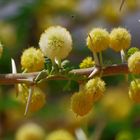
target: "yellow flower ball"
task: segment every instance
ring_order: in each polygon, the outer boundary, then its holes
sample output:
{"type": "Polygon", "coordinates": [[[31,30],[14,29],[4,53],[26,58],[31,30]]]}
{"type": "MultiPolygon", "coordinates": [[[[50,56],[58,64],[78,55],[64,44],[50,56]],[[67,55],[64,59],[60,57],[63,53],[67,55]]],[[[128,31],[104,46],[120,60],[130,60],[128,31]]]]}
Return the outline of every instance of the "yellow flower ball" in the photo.
{"type": "Polygon", "coordinates": [[[111,4],[108,3],[104,5],[103,8],[102,12],[105,19],[110,23],[114,24],[118,24],[121,20],[121,15],[118,9],[118,6],[117,9],[115,5],[114,7],[114,5],[110,3],[111,4]]]}
{"type": "Polygon", "coordinates": [[[56,130],[52,132],[47,136],[45,140],[75,140],[74,136],[72,134],[65,130],[61,129],[60,130],[56,130]]]}
{"type": "MultiPolygon", "coordinates": [[[[45,104],[46,102],[46,97],[44,93],[41,91],[43,90],[41,90],[37,87],[35,87],[33,91],[33,92],[30,105],[29,106],[29,111],[33,112],[37,111],[42,108],[45,104]]],[[[19,91],[21,95],[21,99],[19,99],[23,102],[22,103],[26,105],[28,98],[28,94],[29,96],[28,91],[29,87],[28,87],[25,85],[19,85],[19,91]]]]}
{"type": "Polygon", "coordinates": [[[98,28],[94,28],[94,30],[93,28],[89,34],[88,33],[87,41],[87,45],[89,49],[93,52],[99,52],[104,50],[108,48],[109,46],[109,40],[110,42],[109,33],[104,29],[98,28]]]}
{"type": "Polygon", "coordinates": [[[54,26],[53,28],[53,26],[49,28],[41,35],[39,43],[40,48],[44,54],[44,55],[53,60],[57,59],[60,60],[66,58],[71,51],[72,49],[72,39],[70,34],[65,28],[58,26],[54,26]]]}
{"type": "Polygon", "coordinates": [[[128,65],[129,71],[135,74],[140,74],[140,51],[136,52],[132,55],[129,57],[128,61],[128,65]]]}
{"type": "Polygon", "coordinates": [[[71,105],[72,111],[78,115],[79,116],[83,116],[87,114],[91,111],[93,103],[93,99],[92,101],[93,97],[92,94],[81,92],[77,92],[73,94],[71,98],[71,105]]]}
{"type": "Polygon", "coordinates": [[[44,68],[44,64],[45,60],[43,54],[40,50],[41,49],[37,49],[33,47],[26,49],[23,53],[21,57],[21,65],[23,69],[28,71],[29,72],[33,72],[41,70],[44,68]]]}
{"type": "Polygon", "coordinates": [[[100,77],[96,77],[96,78],[91,79],[86,83],[85,87],[85,91],[88,93],[92,94],[93,96],[93,101],[97,101],[98,100],[104,95],[105,89],[105,83],[100,77]]]}
{"type": "Polygon", "coordinates": [[[92,59],[92,57],[86,57],[85,60],[84,58],[80,64],[80,68],[89,68],[94,66],[95,64],[95,63],[92,59]]]}
{"type": "Polygon", "coordinates": [[[7,47],[12,48],[10,47],[15,47],[16,46],[17,38],[16,33],[16,29],[13,23],[12,25],[10,22],[5,22],[7,21],[0,20],[0,39],[5,45],[7,47]]]}
{"type": "Polygon", "coordinates": [[[106,117],[108,117],[110,119],[116,120],[120,120],[126,118],[129,114],[130,113],[133,106],[132,105],[132,101],[129,100],[131,99],[129,99],[127,94],[128,92],[127,85],[126,87],[118,86],[119,87],[114,87],[107,89],[106,94],[104,97],[103,99],[102,97],[101,103],[102,107],[101,105],[102,112],[104,112],[106,117]]]}
{"type": "Polygon", "coordinates": [[[140,103],[140,79],[137,79],[134,81],[135,80],[131,81],[131,82],[129,90],[129,97],[135,102],[140,103]]]}
{"type": "Polygon", "coordinates": [[[17,140],[44,140],[45,138],[45,132],[44,131],[41,127],[34,123],[28,123],[26,124],[25,124],[19,128],[17,132],[16,133],[16,137],[15,135],[16,139],[17,140]]]}
{"type": "Polygon", "coordinates": [[[111,31],[110,36],[110,48],[111,48],[116,51],[121,51],[121,50],[129,48],[131,43],[131,34],[128,32],[129,31],[124,28],[119,28],[121,27],[117,28],[116,28],[111,31]]]}

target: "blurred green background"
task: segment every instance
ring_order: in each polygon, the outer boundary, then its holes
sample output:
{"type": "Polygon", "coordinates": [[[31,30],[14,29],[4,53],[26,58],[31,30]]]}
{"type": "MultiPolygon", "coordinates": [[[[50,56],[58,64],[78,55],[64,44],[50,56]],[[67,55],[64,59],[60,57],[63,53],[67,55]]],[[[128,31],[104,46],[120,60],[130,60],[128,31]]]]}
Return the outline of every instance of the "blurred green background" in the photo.
{"type": "MultiPolygon", "coordinates": [[[[77,68],[84,57],[92,55],[86,46],[86,38],[89,31],[95,27],[101,27],[106,28],[110,31],[114,27],[122,26],[128,29],[132,35],[132,46],[140,47],[139,37],[140,38],[140,0],[127,0],[123,6],[122,10],[119,11],[121,0],[0,0],[0,39],[4,47],[4,52],[2,57],[0,60],[0,73],[11,73],[11,56],[15,61],[17,66],[18,72],[21,72],[20,58],[22,51],[31,46],[38,48],[38,44],[41,33],[50,26],[59,25],[66,27],[71,32],[73,40],[73,50],[68,58],[73,64],[77,68]]],[[[15,135],[19,127],[24,123],[32,121],[42,126],[47,134],[54,130],[61,128],[67,129],[75,135],[75,130],[82,127],[88,138],[91,138],[105,140],[136,140],[140,139],[140,105],[132,103],[132,102],[128,97],[128,85],[124,81],[124,77],[120,75],[121,76],[116,76],[108,77],[104,79],[106,81],[108,89],[104,98],[93,107],[93,111],[87,116],[83,118],[77,118],[71,111],[69,103],[70,101],[70,97],[74,91],[78,91],[78,84],[74,82],[71,83],[69,91],[63,91],[64,87],[67,83],[67,81],[52,81],[39,85],[46,94],[46,104],[40,111],[29,114],[27,118],[23,116],[24,110],[22,106],[15,98],[15,93],[14,86],[0,85],[0,140],[15,140],[15,135]]],[[[108,64],[113,63],[120,63],[120,59],[119,54],[115,53],[111,50],[108,50],[103,53],[104,63],[108,64]]]]}

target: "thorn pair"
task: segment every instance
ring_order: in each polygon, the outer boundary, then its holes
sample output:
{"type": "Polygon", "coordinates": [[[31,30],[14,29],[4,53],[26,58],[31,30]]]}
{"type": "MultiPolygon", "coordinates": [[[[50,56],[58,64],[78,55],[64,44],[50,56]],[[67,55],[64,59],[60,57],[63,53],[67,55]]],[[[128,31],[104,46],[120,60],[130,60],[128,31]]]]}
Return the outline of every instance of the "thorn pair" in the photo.
{"type": "MultiPolygon", "coordinates": [[[[31,85],[28,91],[29,94],[28,97],[25,109],[24,116],[26,116],[29,109],[29,106],[31,102],[33,91],[34,90],[34,86],[32,85],[31,85]]],[[[15,62],[13,58],[11,58],[12,72],[14,74],[18,73],[17,72],[17,68],[15,62]]],[[[18,97],[19,92],[18,85],[19,84],[15,84],[16,93],[16,97],[18,97]]],[[[33,83],[33,78],[29,79],[24,79],[24,81],[28,80],[27,81],[31,80],[33,83]]]]}

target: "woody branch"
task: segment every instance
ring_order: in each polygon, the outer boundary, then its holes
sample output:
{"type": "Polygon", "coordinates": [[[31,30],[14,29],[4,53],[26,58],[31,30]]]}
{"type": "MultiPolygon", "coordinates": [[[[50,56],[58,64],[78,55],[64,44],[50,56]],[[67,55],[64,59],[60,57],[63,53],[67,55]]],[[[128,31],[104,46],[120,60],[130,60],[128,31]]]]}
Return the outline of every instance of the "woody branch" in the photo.
{"type": "MultiPolygon", "coordinates": [[[[97,72],[92,76],[99,75],[100,75],[101,71],[102,73],[102,77],[107,76],[123,74],[127,74],[130,73],[128,69],[128,68],[127,64],[113,64],[115,65],[108,66],[104,68],[98,67],[94,67],[82,69],[74,69],[69,72],[70,73],[72,74],[83,75],[89,76],[94,69],[97,69],[97,72]]],[[[33,79],[40,73],[38,72],[35,72],[31,73],[26,73],[22,74],[24,73],[10,74],[12,73],[8,74],[0,74],[0,84],[8,85],[20,83],[34,84],[34,83],[33,79]]],[[[47,80],[68,80],[68,78],[64,76],[58,75],[53,75],[47,80]]]]}

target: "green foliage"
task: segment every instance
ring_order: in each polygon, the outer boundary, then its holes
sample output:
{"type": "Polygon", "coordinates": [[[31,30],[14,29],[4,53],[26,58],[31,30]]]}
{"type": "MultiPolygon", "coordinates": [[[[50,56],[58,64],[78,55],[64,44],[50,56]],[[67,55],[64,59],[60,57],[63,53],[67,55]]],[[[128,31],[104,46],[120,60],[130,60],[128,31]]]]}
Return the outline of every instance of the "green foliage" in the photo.
{"type": "Polygon", "coordinates": [[[45,67],[44,68],[49,71],[47,72],[50,73],[52,69],[52,63],[51,59],[47,58],[45,58],[45,65],[44,63],[45,67]]]}
{"type": "Polygon", "coordinates": [[[127,58],[128,58],[135,53],[135,52],[140,51],[139,48],[135,47],[130,48],[127,52],[127,58]]]}

